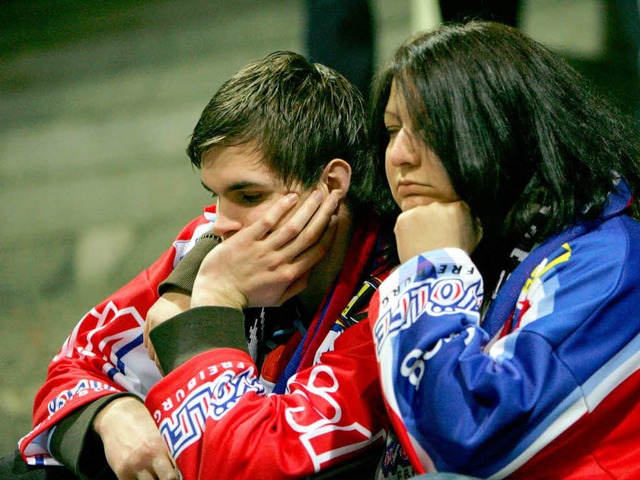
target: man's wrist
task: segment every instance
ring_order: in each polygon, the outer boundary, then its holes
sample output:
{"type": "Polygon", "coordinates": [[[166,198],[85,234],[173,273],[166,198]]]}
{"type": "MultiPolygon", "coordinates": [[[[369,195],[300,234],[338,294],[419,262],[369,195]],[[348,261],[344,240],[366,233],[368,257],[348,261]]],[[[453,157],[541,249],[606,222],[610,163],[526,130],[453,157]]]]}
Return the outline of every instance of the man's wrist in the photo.
{"type": "Polygon", "coordinates": [[[227,307],[242,311],[247,305],[247,301],[243,294],[230,288],[226,289],[221,285],[214,289],[209,286],[200,288],[198,279],[196,279],[191,299],[191,308],[211,306],[227,307]]]}
{"type": "Polygon", "coordinates": [[[152,329],[150,333],[150,338],[154,346],[158,360],[165,375],[198,354],[212,349],[228,347],[247,351],[247,344],[244,327],[244,316],[242,310],[220,306],[203,306],[205,307],[192,308],[174,317],[152,329]]]}
{"type": "MultiPolygon", "coordinates": [[[[128,408],[128,405],[133,403],[134,405],[139,406],[142,402],[136,397],[131,395],[128,395],[115,398],[101,408],[94,418],[92,424],[94,430],[101,438],[104,433],[104,426],[105,418],[123,408],[128,408]]],[[[117,412],[115,416],[120,416],[117,412]]]]}

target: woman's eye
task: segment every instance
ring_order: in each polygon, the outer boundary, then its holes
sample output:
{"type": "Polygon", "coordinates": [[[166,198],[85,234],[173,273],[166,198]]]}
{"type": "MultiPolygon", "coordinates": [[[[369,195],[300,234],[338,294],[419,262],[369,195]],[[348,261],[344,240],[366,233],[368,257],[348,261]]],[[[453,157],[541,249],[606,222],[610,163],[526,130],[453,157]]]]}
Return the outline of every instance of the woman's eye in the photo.
{"type": "Polygon", "coordinates": [[[393,126],[387,126],[385,129],[386,135],[390,138],[392,138],[399,132],[400,128],[401,127],[393,126]]]}

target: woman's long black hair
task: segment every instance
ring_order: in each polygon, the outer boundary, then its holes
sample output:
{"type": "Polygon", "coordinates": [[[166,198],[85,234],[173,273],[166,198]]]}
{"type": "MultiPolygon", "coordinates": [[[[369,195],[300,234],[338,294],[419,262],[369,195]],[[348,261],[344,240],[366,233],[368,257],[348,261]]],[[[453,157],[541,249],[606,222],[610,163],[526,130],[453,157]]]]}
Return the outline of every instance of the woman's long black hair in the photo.
{"type": "Polygon", "coordinates": [[[466,202],[482,224],[485,235],[478,251],[483,253],[511,245],[528,231],[531,221],[541,205],[549,206],[549,215],[539,230],[541,237],[555,232],[585,216],[598,216],[612,187],[612,172],[616,172],[626,180],[633,192],[640,192],[640,151],[638,136],[631,121],[593,92],[582,77],[560,57],[514,28],[494,22],[472,22],[461,25],[446,25],[434,31],[414,35],[399,48],[388,65],[378,75],[373,85],[371,124],[379,168],[384,168],[384,151],[387,141],[384,131],[384,112],[393,79],[406,99],[414,130],[440,158],[459,197],[466,202]]]}

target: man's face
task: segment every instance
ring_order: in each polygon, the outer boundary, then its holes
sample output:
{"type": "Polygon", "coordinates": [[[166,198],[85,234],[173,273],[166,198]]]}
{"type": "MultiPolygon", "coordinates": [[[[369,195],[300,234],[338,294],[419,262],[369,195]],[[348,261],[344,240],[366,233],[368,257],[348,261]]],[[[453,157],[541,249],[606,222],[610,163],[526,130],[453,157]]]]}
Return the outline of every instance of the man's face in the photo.
{"type": "Polygon", "coordinates": [[[217,203],[217,215],[212,231],[223,239],[228,238],[243,228],[249,226],[262,216],[276,201],[288,193],[295,192],[300,194],[299,206],[310,192],[304,190],[295,184],[289,188],[264,164],[261,153],[253,143],[234,146],[213,148],[203,156],[201,166],[201,180],[204,187],[215,195],[217,203]]]}

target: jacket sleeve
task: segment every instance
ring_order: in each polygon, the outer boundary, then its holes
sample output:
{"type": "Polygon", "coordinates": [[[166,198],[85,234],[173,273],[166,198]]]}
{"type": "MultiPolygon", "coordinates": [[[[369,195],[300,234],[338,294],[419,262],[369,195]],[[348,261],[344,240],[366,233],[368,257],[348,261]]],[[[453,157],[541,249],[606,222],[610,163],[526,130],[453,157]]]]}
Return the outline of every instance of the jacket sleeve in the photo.
{"type": "Polygon", "coordinates": [[[180,290],[191,296],[193,285],[200,266],[204,258],[209,252],[213,248],[220,243],[220,238],[216,236],[211,232],[207,232],[201,236],[196,245],[190,250],[188,255],[176,265],[174,269],[166,279],[160,283],[158,290],[159,296],[171,290],[180,290]]]}
{"type": "Polygon", "coordinates": [[[173,245],[150,266],[131,281],[88,312],[79,322],[49,365],[46,380],[36,395],[34,405],[33,430],[19,441],[19,447],[24,460],[33,465],[58,465],[59,461],[52,457],[49,444],[52,431],[62,419],[69,419],[71,414],[80,408],[105,397],[126,392],[144,398],[150,388],[161,376],[143,344],[143,326],[146,313],[158,297],[157,288],[180,260],[197,242],[198,237],[210,229],[210,222],[204,215],[192,221],[180,232],[173,245]]]}
{"type": "Polygon", "coordinates": [[[101,439],[92,427],[95,416],[111,401],[122,396],[132,396],[128,393],[121,393],[102,397],[87,404],[77,409],[72,413],[59,421],[52,433],[49,447],[51,454],[76,475],[80,479],[100,480],[113,479],[114,475],[107,462],[101,439]]]}
{"type": "MultiPolygon", "coordinates": [[[[639,325],[627,321],[633,309],[631,300],[640,298],[638,278],[628,278],[637,266],[629,265],[628,245],[623,241],[617,249],[615,240],[590,236],[562,246],[534,269],[513,303],[512,317],[499,320],[508,324],[507,333],[493,344],[480,324],[479,308],[482,298],[482,279],[468,256],[462,250],[450,249],[428,252],[404,264],[382,284],[372,306],[372,326],[384,397],[395,428],[417,471],[439,470],[502,478],[520,467],[573,425],[580,421],[638,368],[637,362],[627,362],[637,350],[639,325]],[[609,374],[617,365],[623,365],[613,374],[609,374]]],[[[482,323],[495,320],[488,316],[482,323]]]]}
{"type": "MultiPolygon", "coordinates": [[[[368,323],[364,320],[338,337],[332,350],[321,355],[317,364],[296,374],[289,380],[286,394],[266,394],[255,365],[247,353],[236,348],[194,348],[192,353],[170,354],[171,359],[166,359],[167,349],[161,346],[157,351],[164,368],[170,372],[148,392],[146,403],[172,453],[185,480],[216,478],[300,478],[346,461],[374,446],[380,445],[386,432],[387,422],[375,368],[376,364],[368,323]]],[[[236,321],[242,329],[242,320],[214,307],[198,312],[200,326],[185,321],[186,338],[209,323],[209,330],[221,328],[225,322],[236,321]]],[[[174,325],[163,333],[181,344],[180,326],[174,325]]],[[[161,340],[152,334],[154,346],[161,340]]],[[[219,337],[211,344],[221,346],[219,337]]]]}

